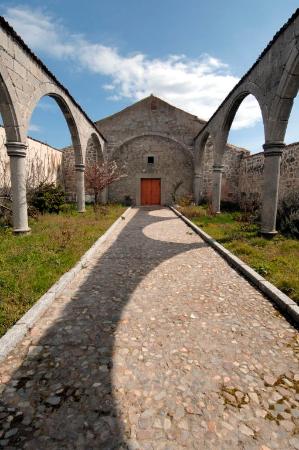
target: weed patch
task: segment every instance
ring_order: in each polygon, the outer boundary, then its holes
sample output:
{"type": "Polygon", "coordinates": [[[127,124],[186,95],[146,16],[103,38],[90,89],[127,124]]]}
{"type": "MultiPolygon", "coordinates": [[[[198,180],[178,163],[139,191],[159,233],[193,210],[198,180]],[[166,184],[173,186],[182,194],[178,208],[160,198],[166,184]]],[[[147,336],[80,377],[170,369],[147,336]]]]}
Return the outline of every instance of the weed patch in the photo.
{"type": "Polygon", "coordinates": [[[86,213],[77,213],[71,206],[64,207],[62,212],[58,215],[54,214],[44,214],[37,220],[31,220],[30,225],[32,234],[24,236],[13,236],[11,229],[0,227],[0,335],[4,334],[36,301],[41,296],[58,280],[61,275],[71,268],[90,247],[126,209],[119,205],[110,205],[105,207],[105,211],[99,210],[95,212],[92,207],[88,207],[86,213]]]}
{"type": "Polygon", "coordinates": [[[183,208],[180,208],[180,212],[188,217],[197,225],[236,255],[260,274],[275,285],[287,295],[295,301],[299,303],[299,240],[278,234],[271,241],[260,236],[258,225],[247,220],[247,216],[238,211],[226,212],[212,216],[204,206],[187,206],[183,208]],[[190,208],[191,216],[188,215],[190,208]]]}

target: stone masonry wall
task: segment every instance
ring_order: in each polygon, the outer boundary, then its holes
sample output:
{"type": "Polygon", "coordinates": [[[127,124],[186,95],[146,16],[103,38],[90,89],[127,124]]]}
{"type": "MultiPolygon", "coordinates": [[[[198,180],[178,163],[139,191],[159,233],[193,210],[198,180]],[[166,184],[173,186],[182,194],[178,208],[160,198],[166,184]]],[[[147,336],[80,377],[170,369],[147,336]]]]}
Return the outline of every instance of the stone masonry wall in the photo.
{"type": "Polygon", "coordinates": [[[239,200],[239,179],[240,167],[244,158],[251,153],[247,150],[228,144],[225,151],[223,161],[224,168],[222,176],[222,200],[237,203],[239,200]]]}
{"type": "MultiPolygon", "coordinates": [[[[242,158],[239,174],[239,184],[238,188],[239,194],[239,200],[241,204],[248,202],[255,201],[260,202],[262,193],[263,181],[264,155],[263,153],[259,153],[242,158]]],[[[279,190],[279,198],[281,199],[291,192],[299,192],[299,142],[286,146],[283,153],[281,165],[281,174],[279,190]]]]}
{"type": "MultiPolygon", "coordinates": [[[[75,167],[75,156],[73,147],[70,146],[63,149],[62,154],[62,162],[63,172],[64,186],[66,194],[66,198],[70,201],[76,201],[76,190],[75,167]]],[[[90,138],[87,144],[85,164],[87,165],[96,161],[100,161],[104,158],[101,151],[92,138],[90,138]]],[[[93,200],[94,194],[92,190],[85,188],[85,198],[87,202],[91,202],[93,200]]]]}
{"type": "Polygon", "coordinates": [[[112,201],[123,201],[126,196],[131,197],[134,204],[140,204],[140,181],[141,177],[161,178],[161,204],[172,203],[172,194],[175,186],[181,179],[183,183],[177,193],[177,197],[192,193],[193,173],[193,160],[194,138],[203,126],[205,122],[193,115],[179,109],[152,95],[119,112],[95,123],[108,141],[105,147],[108,158],[117,160],[121,166],[126,166],[127,177],[109,187],[108,199],[112,201]],[[153,166],[147,164],[147,156],[154,156],[155,162],[153,166]]]}
{"type": "MultiPolygon", "coordinates": [[[[244,157],[250,154],[248,150],[236,147],[230,144],[227,144],[223,159],[224,170],[222,176],[222,193],[221,197],[223,201],[238,202],[239,200],[239,195],[238,191],[239,187],[239,176],[240,164],[244,157]]],[[[203,162],[201,170],[201,197],[206,201],[211,201],[212,191],[214,154],[214,149],[213,142],[209,139],[206,144],[203,158],[203,162]]]]}
{"type": "Polygon", "coordinates": [[[167,140],[158,136],[145,136],[133,140],[121,147],[114,155],[114,159],[119,167],[123,167],[127,176],[109,186],[109,199],[112,201],[124,201],[126,197],[130,198],[134,204],[140,204],[140,184],[142,178],[161,178],[161,204],[171,204],[174,200],[173,196],[178,183],[182,182],[176,192],[175,200],[192,193],[193,173],[193,160],[192,153],[187,150],[182,150],[177,143],[171,140],[167,140]],[[154,156],[154,164],[148,164],[148,156],[154,156]]]}
{"type": "MultiPolygon", "coordinates": [[[[62,181],[62,152],[46,144],[31,138],[28,138],[28,147],[26,160],[27,172],[27,181],[29,185],[38,185],[39,183],[44,181],[56,183],[62,181]]],[[[6,139],[4,127],[0,126],[0,189],[10,185],[10,172],[9,159],[5,145],[6,139]]]]}
{"type": "Polygon", "coordinates": [[[74,150],[72,146],[70,146],[63,149],[62,156],[62,167],[63,173],[64,187],[67,201],[76,201],[76,190],[75,167],[75,159],[74,150]]]}
{"type": "Polygon", "coordinates": [[[150,96],[113,115],[96,122],[96,126],[107,139],[106,150],[110,156],[113,150],[126,140],[138,135],[145,134],[151,132],[160,133],[176,139],[187,146],[193,147],[195,137],[202,127],[204,126],[205,122],[197,117],[171,105],[164,101],[154,96],[150,96]]]}

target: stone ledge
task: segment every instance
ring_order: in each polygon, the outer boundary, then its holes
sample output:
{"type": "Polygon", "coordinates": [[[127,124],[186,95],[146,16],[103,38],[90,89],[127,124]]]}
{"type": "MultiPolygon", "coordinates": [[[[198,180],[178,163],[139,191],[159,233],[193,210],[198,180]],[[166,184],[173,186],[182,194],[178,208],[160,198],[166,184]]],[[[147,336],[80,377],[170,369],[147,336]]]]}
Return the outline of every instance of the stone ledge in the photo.
{"type": "Polygon", "coordinates": [[[169,206],[171,210],[191,228],[206,242],[213,248],[236,270],[246,278],[261,291],[264,295],[272,300],[283,314],[294,321],[299,326],[299,306],[291,299],[271,283],[264,278],[232,253],[221,245],[214,239],[198,227],[173,207],[169,206]]]}
{"type": "Polygon", "coordinates": [[[0,339],[0,361],[2,361],[16,346],[24,337],[28,331],[32,328],[37,321],[46,311],[49,308],[56,298],[70,283],[81,270],[86,267],[87,263],[100,247],[113,232],[118,225],[123,221],[122,217],[127,218],[132,209],[130,206],[87,251],[80,259],[73,268],[60,277],[60,278],[16,323],[0,339]]]}

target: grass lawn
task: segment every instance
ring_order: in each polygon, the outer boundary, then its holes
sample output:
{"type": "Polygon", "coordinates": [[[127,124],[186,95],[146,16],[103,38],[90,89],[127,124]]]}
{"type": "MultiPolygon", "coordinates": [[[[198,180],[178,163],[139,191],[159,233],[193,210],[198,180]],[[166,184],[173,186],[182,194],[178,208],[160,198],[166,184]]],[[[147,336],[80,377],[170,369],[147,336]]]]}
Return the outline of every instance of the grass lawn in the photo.
{"type": "Polygon", "coordinates": [[[255,224],[250,223],[242,220],[242,213],[238,212],[226,212],[216,215],[209,215],[206,207],[202,206],[189,206],[179,208],[182,213],[211,236],[254,269],[299,304],[299,240],[285,237],[279,234],[270,240],[264,238],[259,235],[259,227],[255,224]]]}
{"type": "Polygon", "coordinates": [[[70,208],[68,212],[63,212],[58,215],[54,214],[47,214],[40,216],[38,220],[32,220],[30,226],[32,231],[31,235],[14,236],[10,229],[0,228],[0,336],[4,334],[51,286],[62,275],[71,268],[90,247],[127,208],[117,205],[110,205],[105,208],[106,214],[100,211],[95,214],[93,207],[88,207],[86,213],[81,214],[70,208]]]}

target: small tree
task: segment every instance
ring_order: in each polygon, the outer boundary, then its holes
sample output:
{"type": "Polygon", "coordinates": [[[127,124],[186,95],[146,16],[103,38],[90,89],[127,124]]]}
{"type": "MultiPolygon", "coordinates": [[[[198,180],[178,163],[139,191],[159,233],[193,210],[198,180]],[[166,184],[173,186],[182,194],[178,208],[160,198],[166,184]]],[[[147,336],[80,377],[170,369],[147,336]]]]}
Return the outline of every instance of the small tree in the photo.
{"type": "Polygon", "coordinates": [[[102,162],[99,161],[95,162],[86,164],[85,174],[86,186],[89,189],[93,190],[94,196],[94,202],[96,206],[100,200],[100,193],[108,186],[114,182],[117,181],[126,176],[123,171],[123,168],[120,168],[115,161],[106,161],[102,162]]]}

